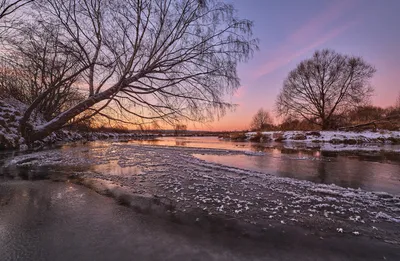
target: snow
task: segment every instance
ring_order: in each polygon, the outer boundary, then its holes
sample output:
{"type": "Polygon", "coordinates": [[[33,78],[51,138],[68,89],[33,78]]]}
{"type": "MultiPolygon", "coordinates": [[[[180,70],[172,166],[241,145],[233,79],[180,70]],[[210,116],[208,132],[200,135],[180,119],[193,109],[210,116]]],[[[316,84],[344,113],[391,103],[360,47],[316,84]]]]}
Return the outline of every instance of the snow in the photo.
{"type": "Polygon", "coordinates": [[[7,149],[11,148],[16,147],[20,144],[20,137],[18,134],[18,121],[21,119],[23,110],[27,107],[25,105],[13,99],[4,99],[0,101],[0,149],[7,149]]]}
{"type": "MultiPolygon", "coordinates": [[[[304,131],[291,131],[277,132],[271,131],[265,132],[261,132],[262,135],[270,137],[271,139],[275,141],[279,139],[284,142],[324,142],[339,143],[343,142],[366,143],[390,143],[390,139],[400,139],[400,131],[392,131],[380,130],[382,131],[371,132],[373,131],[355,132],[333,131],[314,131],[310,132],[304,131]]],[[[249,138],[257,134],[256,132],[249,132],[245,134],[249,138]]]]}

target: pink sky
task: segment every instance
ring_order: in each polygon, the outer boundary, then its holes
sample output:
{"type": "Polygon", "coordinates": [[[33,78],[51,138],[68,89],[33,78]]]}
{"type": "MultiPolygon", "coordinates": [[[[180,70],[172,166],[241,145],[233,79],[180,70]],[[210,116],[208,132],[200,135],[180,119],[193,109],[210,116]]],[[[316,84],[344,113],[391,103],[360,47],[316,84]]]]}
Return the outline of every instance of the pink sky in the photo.
{"type": "Polygon", "coordinates": [[[261,1],[255,0],[243,1],[235,0],[234,3],[241,17],[246,17],[251,19],[255,22],[254,35],[260,39],[260,50],[251,61],[238,67],[242,85],[232,97],[227,97],[229,101],[239,105],[235,112],[228,112],[225,117],[206,126],[196,124],[192,129],[235,130],[247,129],[255,112],[262,107],[273,112],[275,99],[278,94],[284,79],[287,75],[301,60],[309,58],[315,50],[329,48],[341,53],[361,56],[376,67],[377,72],[372,81],[375,92],[372,100],[374,105],[385,107],[394,105],[397,96],[400,92],[400,85],[397,77],[400,72],[400,35],[398,27],[400,20],[396,10],[400,10],[400,1],[395,0],[379,1],[360,0],[338,1],[317,1],[313,0],[297,1],[261,1]]]}

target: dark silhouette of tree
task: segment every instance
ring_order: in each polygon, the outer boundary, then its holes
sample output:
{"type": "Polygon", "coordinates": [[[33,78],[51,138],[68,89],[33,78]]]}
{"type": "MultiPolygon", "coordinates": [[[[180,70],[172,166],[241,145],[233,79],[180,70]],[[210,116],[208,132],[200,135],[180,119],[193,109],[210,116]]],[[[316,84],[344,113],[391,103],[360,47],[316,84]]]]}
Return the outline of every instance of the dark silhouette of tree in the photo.
{"type": "Polygon", "coordinates": [[[318,130],[318,126],[313,124],[308,121],[304,119],[294,119],[289,116],[282,120],[282,121],[277,127],[278,130],[285,131],[298,130],[307,131],[318,130]]]}
{"type": "MultiPolygon", "coordinates": [[[[41,139],[58,129],[68,126],[73,121],[85,120],[96,115],[112,117],[103,112],[105,108],[112,108],[120,114],[124,114],[124,120],[115,118],[126,123],[131,122],[138,118],[152,122],[160,119],[171,124],[181,119],[197,121],[204,121],[221,115],[233,105],[224,101],[225,95],[233,92],[240,84],[237,72],[237,63],[248,60],[257,46],[257,40],[252,37],[252,21],[238,18],[233,6],[217,0],[200,1],[196,0],[137,0],[115,1],[89,0],[35,0],[32,17],[27,26],[16,30],[14,37],[22,40],[33,24],[51,37],[49,41],[57,52],[56,61],[62,61],[57,78],[52,80],[28,106],[20,123],[21,132],[28,143],[41,139]],[[33,112],[62,85],[77,81],[85,88],[85,99],[52,116],[50,121],[40,126],[32,126],[29,120],[33,112]]],[[[29,54],[22,51],[29,48],[19,48],[20,55],[29,54]]],[[[41,38],[32,38],[36,41],[41,38]]]]}
{"type": "Polygon", "coordinates": [[[176,136],[180,134],[185,133],[187,130],[187,125],[183,124],[177,124],[175,125],[174,126],[174,133],[176,136]]]}
{"type": "Polygon", "coordinates": [[[378,107],[368,105],[370,106],[360,106],[349,112],[346,118],[351,124],[355,124],[366,123],[372,121],[381,119],[385,117],[385,109],[378,107]]]}
{"type": "MultiPolygon", "coordinates": [[[[35,104],[31,108],[37,112],[41,113],[45,120],[49,121],[72,106],[82,101],[86,98],[83,93],[79,91],[78,84],[81,79],[74,69],[76,64],[80,62],[78,58],[68,52],[59,46],[59,42],[55,35],[57,35],[59,29],[55,26],[39,24],[29,25],[24,26],[24,32],[17,37],[13,36],[8,41],[10,47],[4,47],[7,51],[2,57],[6,70],[0,71],[0,76],[3,82],[0,82],[0,88],[3,94],[7,94],[12,97],[26,104],[35,104]],[[38,97],[46,93],[43,99],[38,100],[38,97]],[[18,79],[18,81],[12,81],[12,79],[18,79]]],[[[32,112],[28,111],[27,116],[32,112]]]]}
{"type": "Polygon", "coordinates": [[[20,23],[22,17],[21,12],[16,12],[20,9],[25,6],[26,6],[34,1],[35,0],[0,0],[0,41],[3,41],[5,36],[11,37],[15,34],[12,33],[8,35],[12,29],[13,29],[17,28],[19,23],[20,23]],[[16,15],[19,13],[21,15],[16,15]]]}
{"type": "Polygon", "coordinates": [[[257,112],[253,117],[250,127],[253,130],[259,131],[264,130],[268,129],[266,128],[271,128],[272,124],[273,124],[272,119],[268,111],[267,111],[262,108],[257,111],[257,112]]]}
{"type": "Polygon", "coordinates": [[[10,15],[20,8],[34,1],[35,0],[16,0],[12,1],[8,0],[0,0],[0,19],[2,19],[10,15]]]}
{"type": "Polygon", "coordinates": [[[347,111],[367,102],[373,90],[369,85],[369,81],[376,71],[374,67],[365,62],[362,58],[358,57],[343,55],[331,50],[323,50],[315,52],[312,58],[302,61],[294,70],[290,72],[277,99],[276,104],[277,112],[282,116],[290,116],[293,118],[303,118],[310,122],[319,126],[324,130],[328,129],[332,126],[334,118],[339,116],[347,111]]]}

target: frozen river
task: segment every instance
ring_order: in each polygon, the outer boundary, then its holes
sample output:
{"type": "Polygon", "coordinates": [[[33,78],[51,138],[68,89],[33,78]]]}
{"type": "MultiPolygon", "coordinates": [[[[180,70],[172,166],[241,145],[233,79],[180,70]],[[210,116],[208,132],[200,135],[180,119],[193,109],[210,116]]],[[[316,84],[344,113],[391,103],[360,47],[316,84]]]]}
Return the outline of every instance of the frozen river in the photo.
{"type": "Polygon", "coordinates": [[[389,151],[328,152],[314,148],[289,148],[281,144],[258,144],[227,142],[211,137],[200,138],[162,138],[157,141],[101,142],[69,144],[56,148],[19,155],[11,152],[0,155],[4,168],[0,168],[0,252],[3,260],[130,260],[134,257],[140,260],[291,260],[295,259],[308,260],[400,260],[400,198],[395,183],[399,164],[398,155],[389,151]],[[356,176],[366,172],[374,166],[382,166],[380,173],[373,172],[364,179],[356,176]],[[111,199],[98,194],[92,190],[113,198],[119,203],[130,207],[120,206],[111,199]],[[340,172],[346,164],[349,171],[345,173],[340,172]],[[52,182],[44,179],[62,181],[52,182]],[[325,172],[325,178],[320,177],[325,172]]]}
{"type": "Polygon", "coordinates": [[[221,140],[216,137],[165,137],[152,141],[132,141],[135,143],[165,146],[178,146],[194,148],[205,148],[246,151],[246,155],[228,155],[194,154],[197,158],[210,162],[253,171],[257,171],[282,177],[286,177],[326,184],[335,184],[342,187],[359,188],[372,191],[382,191],[394,194],[400,194],[400,152],[392,152],[399,149],[399,145],[350,146],[339,146],[335,150],[327,151],[317,147],[308,147],[301,143],[296,144],[235,142],[221,140]]]}

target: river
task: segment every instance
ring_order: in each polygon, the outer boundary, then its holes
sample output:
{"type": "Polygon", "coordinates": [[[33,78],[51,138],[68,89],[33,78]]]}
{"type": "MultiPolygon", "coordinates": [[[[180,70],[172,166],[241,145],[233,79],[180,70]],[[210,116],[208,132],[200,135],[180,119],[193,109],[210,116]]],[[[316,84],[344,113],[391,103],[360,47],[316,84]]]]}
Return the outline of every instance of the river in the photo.
{"type": "Polygon", "coordinates": [[[343,150],[329,151],[322,151],[318,148],[306,147],[302,143],[287,147],[284,143],[268,143],[262,144],[258,143],[225,141],[214,137],[163,137],[150,141],[131,141],[134,143],[167,146],[178,146],[196,148],[207,148],[216,149],[237,150],[250,152],[246,155],[228,155],[194,154],[197,158],[210,162],[279,176],[311,181],[316,183],[333,184],[344,187],[357,188],[373,191],[382,191],[394,194],[400,194],[400,152],[391,152],[400,149],[398,145],[363,146],[355,147],[350,152],[346,146],[343,150]],[[251,152],[263,152],[254,156],[251,152]],[[366,148],[374,148],[370,150],[363,150],[366,148]]]}
{"type": "MultiPolygon", "coordinates": [[[[151,191],[177,201],[176,206],[183,214],[191,209],[187,204],[195,203],[196,198],[202,194],[218,203],[199,206],[220,209],[224,186],[232,190],[229,194],[233,201],[236,196],[244,207],[250,207],[248,214],[243,213],[244,220],[261,211],[252,204],[265,199],[272,211],[260,217],[266,227],[261,235],[255,237],[225,229],[212,229],[150,214],[142,213],[118,204],[111,198],[100,195],[85,187],[62,181],[36,180],[49,175],[57,175],[59,169],[39,168],[28,165],[22,168],[12,169],[17,179],[12,179],[8,174],[0,173],[0,260],[197,260],[400,260],[397,225],[393,223],[371,223],[366,212],[365,223],[350,223],[346,225],[342,216],[338,218],[339,223],[329,220],[322,222],[317,210],[309,209],[311,203],[307,200],[304,217],[319,219],[304,219],[304,225],[300,226],[301,216],[288,215],[293,211],[281,209],[283,201],[289,208],[291,199],[280,201],[280,183],[271,183],[261,190],[254,190],[250,182],[252,178],[258,180],[258,176],[254,176],[247,182],[240,172],[203,165],[202,160],[207,160],[219,164],[273,174],[277,176],[309,180],[322,183],[333,183],[399,194],[395,187],[399,173],[399,160],[396,154],[381,152],[377,154],[355,153],[326,153],[315,150],[293,150],[274,144],[264,145],[221,141],[214,137],[200,138],[162,138],[156,141],[104,142],[81,145],[68,145],[46,151],[32,154],[32,158],[24,159],[20,162],[60,162],[64,159],[77,166],[60,168],[65,172],[74,171],[82,158],[102,161],[92,167],[97,171],[93,177],[129,184],[128,188],[138,193],[151,191]],[[379,237],[390,239],[389,244],[368,235],[355,238],[352,231],[358,230],[367,235],[373,224],[379,237]],[[333,177],[344,169],[344,164],[357,165],[338,177],[333,177]],[[258,199],[246,197],[261,191],[266,194],[258,199]],[[211,148],[211,150],[180,150],[177,146],[189,148],[211,148]],[[381,166],[379,173],[367,171],[375,165],[381,166]],[[334,234],[339,226],[345,228],[346,234],[334,234]],[[317,225],[315,229],[306,229],[308,222],[317,225]],[[197,186],[192,198],[189,192],[192,186],[197,186]],[[160,149],[160,146],[173,146],[174,150],[160,149]],[[190,182],[184,190],[184,183],[188,181],[185,175],[190,176],[190,182]],[[328,231],[322,232],[326,224],[332,224],[328,231]],[[325,172],[326,179],[314,179],[325,172]],[[189,156],[194,154],[200,162],[194,161],[189,156]],[[277,219],[267,219],[273,212],[277,219]],[[219,179],[219,172],[226,173],[220,177],[222,182],[213,179],[219,179]],[[266,188],[273,189],[278,192],[269,193],[266,188]],[[325,163],[325,170],[317,167],[325,163]],[[291,224],[293,217],[299,219],[291,224]],[[183,199],[183,190],[188,199],[183,199]],[[241,153],[230,153],[231,149],[241,153]],[[243,186],[238,180],[246,181],[243,186]],[[355,179],[358,183],[347,181],[355,179]],[[110,163],[103,163],[106,158],[110,163]]],[[[365,209],[370,205],[380,205],[361,201],[355,205],[346,199],[343,211],[365,209]]],[[[398,198],[382,194],[382,199],[373,197],[371,202],[381,202],[393,210],[398,198]]],[[[2,153],[0,158],[7,161],[21,153],[2,153]]],[[[301,184],[290,184],[284,179],[286,191],[301,184]]],[[[324,205],[323,197],[318,196],[318,205],[324,205]]],[[[359,191],[361,198],[373,196],[359,191]]],[[[308,189],[309,183],[304,185],[300,190],[308,189]]],[[[235,203],[231,213],[240,206],[235,203]]],[[[319,188],[309,187],[317,193],[319,188]]],[[[332,201],[332,194],[325,198],[332,201]]],[[[363,221],[364,213],[358,212],[363,221]]],[[[322,218],[328,212],[321,212],[322,218]]],[[[253,185],[262,185],[257,181],[253,185]]]]}

